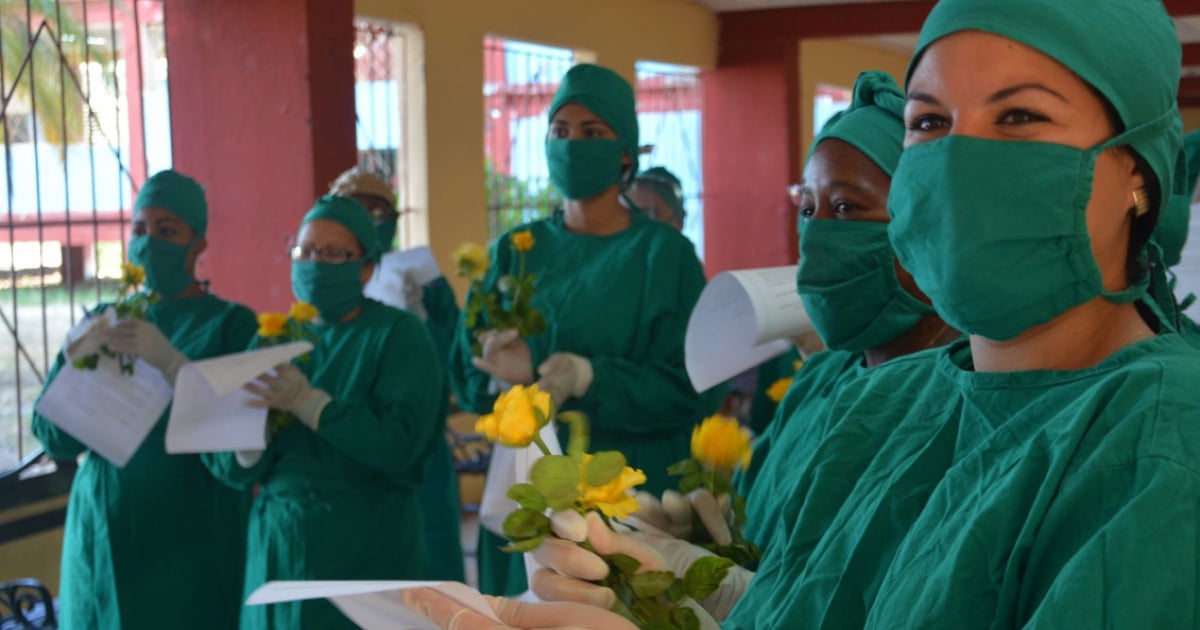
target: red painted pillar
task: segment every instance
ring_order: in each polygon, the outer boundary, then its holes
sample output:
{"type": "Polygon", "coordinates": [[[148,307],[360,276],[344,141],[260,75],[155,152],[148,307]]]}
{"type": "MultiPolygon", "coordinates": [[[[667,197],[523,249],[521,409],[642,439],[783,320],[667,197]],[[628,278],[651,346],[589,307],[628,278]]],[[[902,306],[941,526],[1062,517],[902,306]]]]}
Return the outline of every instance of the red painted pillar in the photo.
{"type": "Polygon", "coordinates": [[[166,0],[165,13],[174,167],[205,184],[210,211],[207,250],[197,275],[212,282],[213,292],[258,310],[284,310],[291,301],[289,249],[302,216],[338,173],[356,163],[352,2],[313,0],[166,0]]]}
{"type": "Polygon", "coordinates": [[[740,50],[724,49],[718,68],[705,74],[703,84],[705,111],[702,130],[705,203],[705,267],[710,276],[725,270],[793,264],[797,261],[796,211],[787,197],[787,186],[800,176],[799,79],[798,45],[795,41],[780,40],[740,50]]]}

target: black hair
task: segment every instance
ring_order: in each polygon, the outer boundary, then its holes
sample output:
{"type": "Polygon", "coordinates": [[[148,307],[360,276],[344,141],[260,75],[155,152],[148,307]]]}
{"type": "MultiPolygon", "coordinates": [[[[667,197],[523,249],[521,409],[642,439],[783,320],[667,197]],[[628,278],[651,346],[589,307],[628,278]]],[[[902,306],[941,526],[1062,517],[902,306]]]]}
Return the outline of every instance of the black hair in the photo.
{"type": "MultiPolygon", "coordinates": [[[[1149,271],[1146,258],[1142,254],[1154,231],[1160,216],[1163,196],[1161,184],[1156,174],[1143,157],[1130,147],[1121,147],[1133,160],[1145,183],[1144,187],[1149,199],[1149,210],[1140,216],[1135,212],[1128,239],[1128,246],[1125,266],[1128,283],[1134,284],[1141,280],[1149,271]]],[[[1116,136],[1125,131],[1125,126],[1113,104],[1101,93],[1093,87],[1089,85],[1093,93],[1101,102],[1116,136]]]]}

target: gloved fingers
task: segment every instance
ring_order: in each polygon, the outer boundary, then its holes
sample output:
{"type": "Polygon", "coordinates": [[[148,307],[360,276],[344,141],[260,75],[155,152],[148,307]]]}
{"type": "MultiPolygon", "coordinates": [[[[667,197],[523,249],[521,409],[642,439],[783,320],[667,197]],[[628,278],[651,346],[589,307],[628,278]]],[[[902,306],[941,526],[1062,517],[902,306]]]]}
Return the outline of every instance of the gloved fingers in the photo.
{"type": "Polygon", "coordinates": [[[641,565],[637,572],[665,570],[666,566],[659,554],[652,548],[644,543],[629,536],[616,533],[606,525],[597,513],[591,511],[584,517],[588,520],[589,541],[598,554],[603,555],[626,554],[639,561],[641,565]]]}
{"type": "Polygon", "coordinates": [[[273,396],[275,392],[268,386],[252,381],[243,386],[243,390],[260,397],[256,399],[247,399],[243,401],[246,406],[257,408],[269,408],[273,406],[273,396]]]}
{"type": "Polygon", "coordinates": [[[577,543],[585,541],[588,535],[587,523],[583,516],[573,510],[555,511],[551,517],[551,529],[555,535],[566,540],[577,543]]]}
{"type": "Polygon", "coordinates": [[[700,520],[716,544],[721,545],[728,545],[732,543],[732,537],[729,525],[719,507],[715,498],[707,488],[700,488],[687,495],[700,520]]]}
{"type": "Polygon", "coordinates": [[[534,593],[542,600],[553,602],[573,602],[608,609],[616,602],[616,595],[611,589],[572,577],[567,576],[550,569],[543,568],[535,571],[530,580],[530,586],[534,593]]]}
{"type": "Polygon", "coordinates": [[[431,588],[417,588],[400,591],[399,599],[410,609],[444,630],[510,630],[509,626],[496,622],[485,615],[471,609],[454,599],[431,588]]]}
{"type": "Polygon", "coordinates": [[[672,523],[675,528],[683,529],[690,532],[692,526],[693,508],[691,501],[686,497],[677,491],[669,489],[663,492],[662,500],[662,504],[672,523]]]}
{"type": "Polygon", "coordinates": [[[537,371],[539,376],[544,377],[557,373],[563,372],[569,369],[571,365],[569,358],[564,353],[555,353],[550,356],[538,366],[537,371]]]}
{"type": "Polygon", "coordinates": [[[635,518],[642,523],[664,532],[669,530],[672,524],[671,520],[658,497],[646,491],[639,491],[634,495],[640,509],[630,518],[635,518]]]}
{"type": "Polygon", "coordinates": [[[732,500],[730,494],[721,494],[717,499],[717,504],[723,517],[728,521],[732,521],[732,500]]]}
{"type": "Polygon", "coordinates": [[[598,608],[574,603],[558,602],[540,603],[522,602],[509,599],[485,596],[497,616],[510,627],[528,629],[563,630],[569,628],[579,630],[636,630],[637,626],[615,613],[598,608]]]}
{"type": "Polygon", "coordinates": [[[563,575],[584,580],[601,580],[609,574],[609,567],[602,558],[573,542],[547,536],[533,553],[533,557],[538,563],[563,575]]]}

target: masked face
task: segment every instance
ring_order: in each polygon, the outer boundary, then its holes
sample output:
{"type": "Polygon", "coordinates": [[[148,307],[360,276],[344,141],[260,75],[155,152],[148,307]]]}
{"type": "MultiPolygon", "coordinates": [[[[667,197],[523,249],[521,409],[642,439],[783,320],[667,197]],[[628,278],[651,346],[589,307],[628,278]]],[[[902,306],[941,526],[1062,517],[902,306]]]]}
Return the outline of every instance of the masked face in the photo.
{"type": "Polygon", "coordinates": [[[856,149],[841,140],[827,139],[818,146],[806,165],[804,183],[798,192],[800,215],[800,264],[797,271],[797,287],[813,325],[828,348],[851,351],[861,351],[882,345],[910,331],[924,314],[933,312],[932,307],[913,296],[911,277],[897,266],[887,235],[887,201],[890,179],[877,165],[856,149]]]}
{"type": "Polygon", "coordinates": [[[1140,296],[1140,287],[1128,287],[1125,266],[1131,224],[1133,191],[1145,184],[1130,154],[1116,147],[1164,129],[1149,125],[1117,135],[1102,102],[1089,86],[1053,59],[1008,39],[974,30],[948,36],[929,47],[911,77],[906,112],[906,149],[892,182],[890,235],[902,266],[911,272],[947,322],[961,331],[1003,341],[1100,295],[1116,302],[1128,302],[1140,296]]]}
{"type": "Polygon", "coordinates": [[[133,220],[133,236],[130,240],[128,254],[130,261],[144,268],[146,275],[146,286],[167,299],[177,296],[194,283],[194,266],[199,253],[203,251],[205,244],[203,237],[198,237],[192,228],[176,215],[162,208],[148,207],[140,210],[133,220]]]}
{"type": "Polygon", "coordinates": [[[556,188],[568,199],[587,199],[601,194],[611,187],[620,184],[624,167],[631,163],[618,138],[609,125],[585,107],[570,102],[553,114],[545,147],[550,177],[556,188]]]}
{"type": "Polygon", "coordinates": [[[292,258],[292,286],[295,297],[314,306],[318,311],[322,320],[327,323],[339,322],[361,305],[364,299],[363,288],[374,266],[364,260],[362,248],[355,237],[343,226],[335,222],[324,220],[314,220],[302,226],[292,258]]]}

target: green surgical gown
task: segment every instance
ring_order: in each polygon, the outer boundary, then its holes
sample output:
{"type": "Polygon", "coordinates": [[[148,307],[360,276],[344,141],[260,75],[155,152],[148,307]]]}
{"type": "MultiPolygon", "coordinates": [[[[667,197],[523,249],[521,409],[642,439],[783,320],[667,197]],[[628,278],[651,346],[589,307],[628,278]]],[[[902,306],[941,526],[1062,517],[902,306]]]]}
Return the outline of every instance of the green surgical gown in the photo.
{"type": "Polygon", "coordinates": [[[779,499],[790,491],[796,477],[804,470],[805,464],[824,436],[829,420],[829,407],[842,384],[864,373],[863,354],[828,350],[814,354],[800,369],[785,397],[778,406],[777,418],[768,426],[766,433],[756,440],[750,467],[739,479],[739,490],[746,499],[746,523],[743,530],[747,538],[766,551],[774,531],[783,521],[782,509],[786,504],[779,499]]]}
{"type": "MultiPolygon", "coordinates": [[[[324,409],[316,432],[295,420],[279,430],[256,465],[244,469],[230,452],[206,458],[215,475],[237,487],[261,486],[251,510],[245,579],[247,594],[269,580],[343,580],[424,579],[423,519],[416,491],[427,468],[434,440],[442,438],[443,375],[427,332],[415,316],[366,299],[358,317],[348,322],[308,328],[316,337],[309,358],[296,362],[313,384],[334,398],[324,409]]],[[[241,629],[356,628],[325,599],[242,609],[241,629]]]]}
{"type": "Polygon", "coordinates": [[[779,405],[767,395],[767,390],[776,382],[781,379],[793,377],[797,371],[794,365],[802,360],[797,349],[791,346],[788,351],[763,363],[757,368],[755,389],[751,403],[749,416],[750,428],[758,436],[764,436],[768,431],[769,425],[776,416],[776,412],[779,405]]]}
{"type": "Polygon", "coordinates": [[[728,628],[1194,628],[1200,624],[1197,602],[1200,573],[1200,405],[1193,392],[1200,377],[1200,354],[1177,334],[1169,333],[1124,348],[1093,368],[1071,371],[974,373],[967,342],[890,361],[844,389],[833,409],[840,417],[818,448],[794,494],[805,505],[783,548],[785,559],[759,572],[724,626],[728,628]]]}
{"type": "MultiPolygon", "coordinates": [[[[536,243],[527,256],[527,272],[537,275],[537,292],[533,301],[550,322],[547,334],[528,340],[535,367],[555,351],[573,352],[592,361],[594,380],[584,397],[567,402],[562,409],[583,411],[590,420],[591,451],[618,450],[647,476],[646,490],[657,494],[678,484],[665,473],[668,465],[688,457],[691,428],[719,408],[725,389],[718,386],[699,395],[691,385],[685,370],[683,348],[687,321],[706,281],[691,242],[674,230],[634,211],[629,228],[605,237],[567,231],[561,210],[550,217],[513,230],[530,230],[536,243]]],[[[452,352],[451,375],[460,406],[477,413],[490,413],[496,394],[489,392],[490,376],[471,365],[472,334],[464,326],[457,331],[452,352]]],[[[518,273],[518,258],[511,249],[511,231],[496,240],[491,252],[492,264],[483,282],[485,290],[493,290],[500,275],[518,273]]],[[[492,592],[516,592],[515,588],[485,584],[483,575],[504,575],[509,572],[481,567],[481,587],[492,592]]],[[[485,534],[481,538],[479,554],[491,553],[501,542],[485,534]]]]}
{"type": "MultiPolygon", "coordinates": [[[[166,411],[124,468],[118,468],[39,415],[33,418],[32,430],[50,456],[63,461],[85,454],[71,487],[62,551],[59,626],[63,628],[99,629],[235,628],[241,604],[249,494],[231,489],[211,477],[198,456],[165,453],[166,411]]],[[[148,317],[179,351],[191,359],[201,359],[243,350],[252,338],[258,325],[250,309],[207,295],[158,302],[149,308],[148,317]]],[[[48,384],[60,370],[69,369],[60,353],[48,377],[48,384]]]]}

